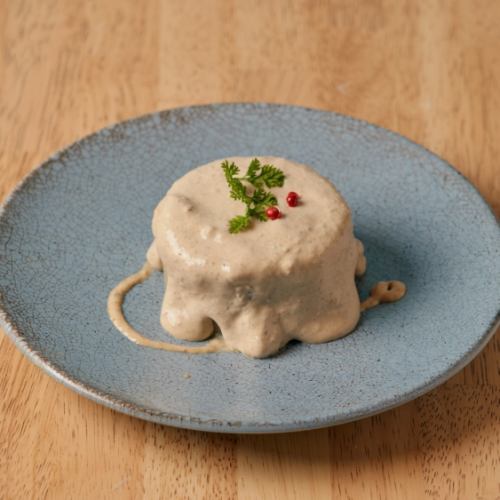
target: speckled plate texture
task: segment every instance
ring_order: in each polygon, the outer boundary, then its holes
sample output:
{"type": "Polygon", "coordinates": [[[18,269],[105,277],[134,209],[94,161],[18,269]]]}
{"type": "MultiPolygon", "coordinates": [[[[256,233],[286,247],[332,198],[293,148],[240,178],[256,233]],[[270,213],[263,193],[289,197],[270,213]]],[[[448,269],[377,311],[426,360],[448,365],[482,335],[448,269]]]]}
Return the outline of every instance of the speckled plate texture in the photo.
{"type": "MultiPolygon", "coordinates": [[[[423,148],[392,132],[342,115],[297,107],[261,104],[226,104],[173,109],[112,126],[84,139],[52,157],[25,180],[5,204],[0,220],[0,308],[2,326],[26,356],[56,379],[89,398],[121,412],[168,425],[219,432],[284,432],[333,425],[374,414],[411,400],[446,380],[472,359],[487,342],[497,322],[500,299],[500,232],[494,216],[476,190],[448,164],[423,148]],[[339,188],[353,210],[356,235],[365,243],[369,271],[358,284],[362,297],[378,279],[397,279],[406,282],[409,291],[403,301],[365,312],[356,331],[343,339],[320,345],[291,344],[277,357],[261,360],[249,359],[238,353],[190,355],[153,350],[132,344],[113,327],[106,313],[106,296],[119,280],[142,267],[151,238],[151,212],[173,182],[192,168],[218,158],[256,155],[280,156],[311,165],[339,188]]],[[[155,339],[168,338],[158,323],[163,290],[162,274],[156,273],[149,281],[133,290],[125,302],[125,312],[134,327],[155,339]]]]}

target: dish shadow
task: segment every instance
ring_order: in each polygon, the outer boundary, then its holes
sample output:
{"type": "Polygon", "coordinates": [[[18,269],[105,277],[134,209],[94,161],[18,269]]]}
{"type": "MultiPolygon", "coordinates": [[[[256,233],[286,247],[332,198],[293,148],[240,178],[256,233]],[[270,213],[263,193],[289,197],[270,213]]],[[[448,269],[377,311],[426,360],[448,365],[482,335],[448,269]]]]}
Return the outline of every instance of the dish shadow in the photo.
{"type": "MultiPolygon", "coordinates": [[[[415,400],[383,413],[357,421],[327,428],[293,433],[254,435],[228,435],[173,428],[137,420],[120,414],[110,414],[110,424],[117,425],[116,417],[130,430],[126,421],[134,423],[135,432],[153,441],[161,454],[172,445],[181,458],[189,463],[197,457],[205,457],[204,471],[219,469],[226,474],[236,474],[240,467],[246,483],[259,484],[261,488],[271,488],[279,474],[292,489],[310,481],[316,484],[330,484],[349,477],[355,479],[363,469],[384,475],[391,471],[401,471],[401,463],[410,473],[421,475],[429,485],[434,480],[445,481],[454,480],[458,470],[446,466],[451,457],[460,456],[465,463],[484,455],[484,446],[492,437],[491,428],[500,421],[500,409],[497,404],[498,388],[488,383],[476,385],[464,383],[464,370],[446,383],[415,400]],[[331,482],[323,483],[329,476],[331,482]]],[[[484,351],[465,370],[482,370],[487,362],[491,371],[495,371],[495,344],[500,340],[498,332],[484,351]]]]}
{"type": "MultiPolygon", "coordinates": [[[[312,464],[320,466],[328,462],[332,466],[341,466],[351,462],[390,461],[399,456],[422,456],[427,458],[440,453],[448,453],[460,443],[467,442],[469,446],[481,448],[490,434],[489,429],[500,421],[500,409],[498,405],[498,389],[492,384],[468,385],[463,382],[463,370],[449,381],[417,399],[391,410],[353,422],[327,428],[290,434],[258,435],[239,435],[238,440],[239,452],[253,460],[272,459],[285,460],[291,465],[312,464]]],[[[500,330],[495,335],[483,352],[470,364],[470,370],[479,370],[484,363],[495,364],[495,344],[499,339],[500,330]]]]}

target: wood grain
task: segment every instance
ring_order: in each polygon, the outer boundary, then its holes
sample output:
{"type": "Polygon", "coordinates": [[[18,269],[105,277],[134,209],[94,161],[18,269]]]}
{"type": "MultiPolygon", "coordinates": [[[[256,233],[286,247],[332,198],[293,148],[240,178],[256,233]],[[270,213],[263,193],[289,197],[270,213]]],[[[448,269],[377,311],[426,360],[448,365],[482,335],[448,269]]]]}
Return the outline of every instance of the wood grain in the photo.
{"type": "MultiPolygon", "coordinates": [[[[109,123],[166,107],[221,101],[258,101],[283,102],[339,111],[383,125],[406,135],[447,159],[470,179],[500,216],[500,1],[370,1],[209,0],[144,1],[120,0],[68,2],[64,0],[0,0],[0,196],[4,197],[23,176],[54,151],[109,123]]],[[[0,333],[0,498],[98,499],[214,498],[471,499],[500,499],[500,383],[498,334],[472,363],[444,385],[413,402],[379,416],[325,430],[278,436],[223,436],[178,430],[142,422],[103,408],[62,387],[24,359],[5,336],[0,333]]]]}

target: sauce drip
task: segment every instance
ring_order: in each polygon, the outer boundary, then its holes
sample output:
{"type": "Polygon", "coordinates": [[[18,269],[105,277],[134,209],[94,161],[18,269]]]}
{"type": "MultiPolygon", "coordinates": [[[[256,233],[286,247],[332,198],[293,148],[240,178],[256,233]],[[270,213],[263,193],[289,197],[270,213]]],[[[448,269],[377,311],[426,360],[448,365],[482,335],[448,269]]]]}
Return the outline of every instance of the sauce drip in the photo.
{"type": "Polygon", "coordinates": [[[368,298],[361,303],[361,312],[377,306],[382,303],[388,303],[400,300],[406,294],[406,287],[403,282],[394,280],[392,281],[382,281],[377,283],[372,289],[368,298]]]}
{"type": "MultiPolygon", "coordinates": [[[[167,351],[199,354],[232,351],[226,344],[222,336],[217,336],[201,346],[188,346],[153,340],[143,336],[130,325],[124,315],[122,307],[126,294],[134,287],[146,281],[151,275],[154,269],[147,261],[140,270],[124,279],[110,292],[107,305],[108,314],[115,327],[130,340],[138,345],[167,351]]],[[[361,311],[373,308],[382,303],[388,303],[400,300],[406,294],[406,287],[404,283],[395,280],[391,281],[381,281],[373,287],[368,298],[362,302],[360,307],[361,311]]]]}
{"type": "Polygon", "coordinates": [[[140,270],[121,281],[109,294],[107,306],[109,316],[115,327],[125,336],[134,343],[147,347],[174,352],[179,352],[197,354],[217,352],[230,350],[226,345],[222,336],[218,336],[201,346],[188,346],[153,340],[143,336],[129,324],[124,315],[122,307],[126,294],[135,286],[144,282],[150,277],[154,269],[147,261],[140,270]]]}

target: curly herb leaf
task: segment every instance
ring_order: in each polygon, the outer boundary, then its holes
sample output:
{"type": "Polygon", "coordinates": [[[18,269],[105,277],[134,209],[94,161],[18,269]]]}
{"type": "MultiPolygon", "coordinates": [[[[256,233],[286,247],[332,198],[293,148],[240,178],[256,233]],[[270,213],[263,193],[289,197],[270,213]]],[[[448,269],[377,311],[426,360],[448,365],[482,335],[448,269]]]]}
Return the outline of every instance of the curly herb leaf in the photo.
{"type": "Polygon", "coordinates": [[[274,187],[283,187],[285,177],[282,171],[272,165],[267,164],[260,167],[260,162],[258,162],[257,168],[251,164],[246,174],[243,178],[256,187],[262,188],[264,185],[269,188],[274,187]]]}
{"type": "Polygon", "coordinates": [[[247,195],[246,190],[240,179],[235,176],[239,173],[239,168],[232,161],[231,165],[226,159],[221,166],[224,172],[226,180],[230,189],[230,195],[234,200],[238,200],[243,202],[247,204],[251,202],[251,198],[247,195]]]}
{"type": "Polygon", "coordinates": [[[224,171],[227,180],[229,184],[230,184],[234,176],[236,176],[239,172],[239,168],[233,161],[230,165],[226,159],[222,164],[221,166],[224,171]]]}
{"type": "Polygon", "coordinates": [[[251,219],[249,215],[240,215],[232,218],[229,222],[229,232],[233,234],[234,233],[238,233],[247,229],[251,223],[251,219]]]}
{"type": "Polygon", "coordinates": [[[252,179],[256,177],[257,173],[260,168],[260,161],[256,158],[254,158],[251,162],[247,170],[245,177],[249,179],[252,179]]]}
{"type": "Polygon", "coordinates": [[[257,219],[260,221],[265,222],[269,219],[266,213],[266,207],[258,207],[256,208],[252,208],[247,211],[248,215],[257,219]]]}
{"type": "Polygon", "coordinates": [[[255,157],[250,163],[244,177],[236,177],[239,173],[239,169],[234,162],[230,163],[226,160],[221,165],[228,185],[230,189],[230,195],[232,199],[242,201],[247,207],[246,214],[234,217],[229,222],[229,233],[236,233],[247,230],[251,223],[251,216],[261,221],[267,221],[266,208],[277,205],[277,198],[270,192],[264,190],[264,186],[269,188],[274,187],[280,187],[284,185],[285,175],[281,170],[271,165],[261,165],[260,161],[255,157]],[[255,189],[251,196],[247,193],[246,188],[243,182],[247,182],[252,185],[255,189]]]}
{"type": "Polygon", "coordinates": [[[282,187],[284,183],[285,176],[283,172],[277,168],[272,165],[263,165],[261,171],[259,178],[268,188],[277,187],[282,187]]]}

